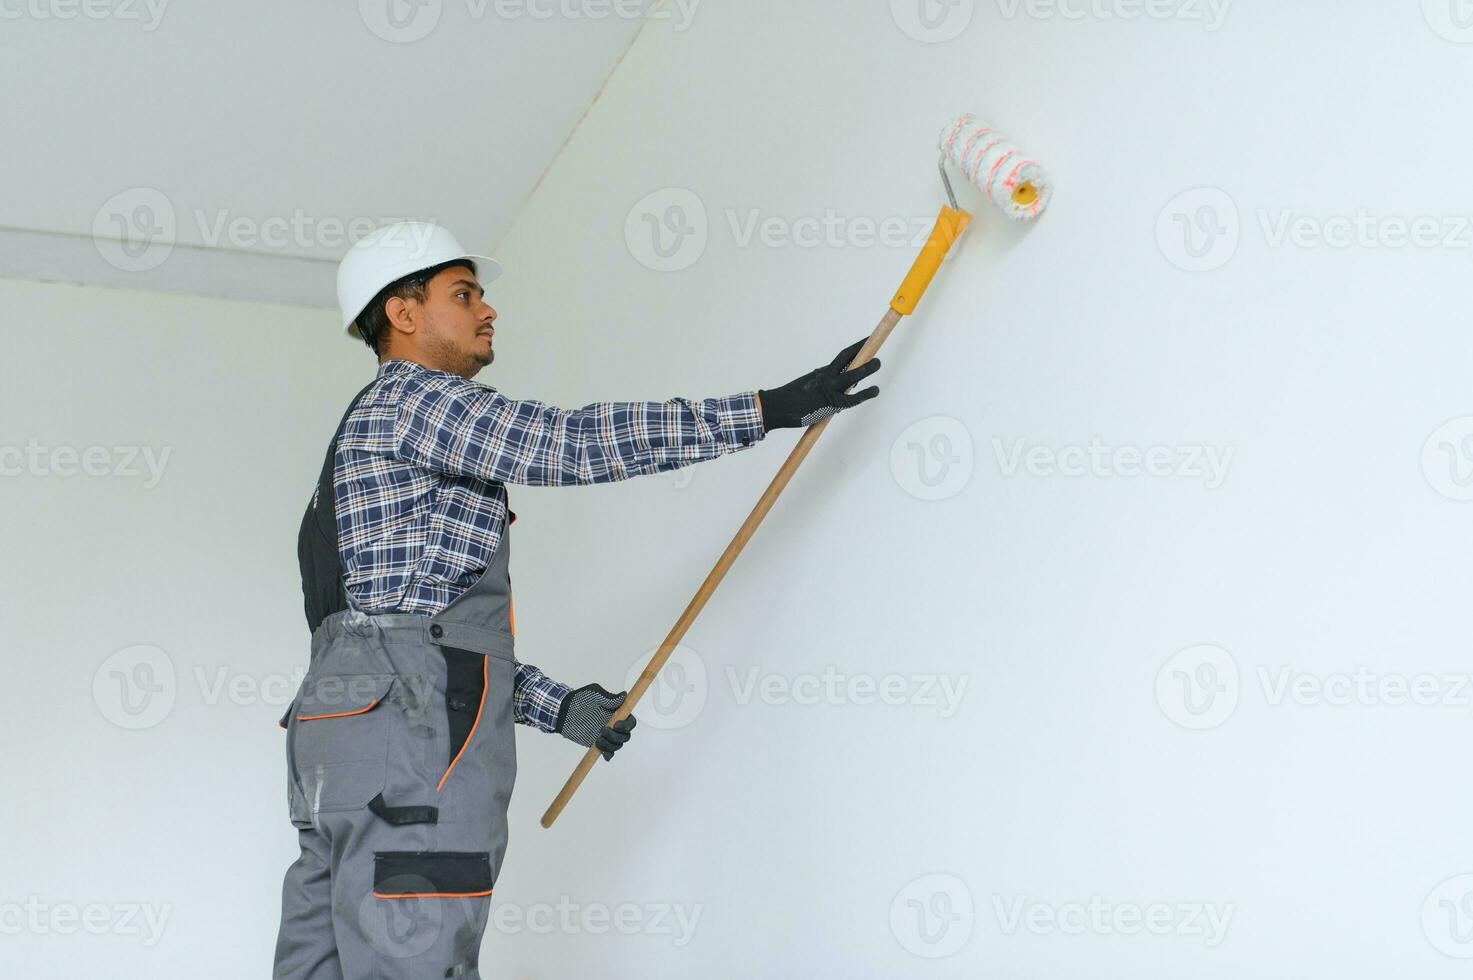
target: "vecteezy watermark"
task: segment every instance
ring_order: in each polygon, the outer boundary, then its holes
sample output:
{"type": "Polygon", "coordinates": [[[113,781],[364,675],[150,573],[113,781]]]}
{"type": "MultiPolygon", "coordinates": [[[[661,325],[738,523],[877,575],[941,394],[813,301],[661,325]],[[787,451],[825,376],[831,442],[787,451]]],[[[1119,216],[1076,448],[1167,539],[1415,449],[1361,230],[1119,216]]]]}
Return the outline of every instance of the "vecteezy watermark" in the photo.
{"type": "Polygon", "coordinates": [[[1291,704],[1302,707],[1391,706],[1453,707],[1473,709],[1473,673],[1384,673],[1359,665],[1349,671],[1320,673],[1300,671],[1290,665],[1257,665],[1256,672],[1265,701],[1270,707],[1291,704]]]}
{"type": "MultiPolygon", "coordinates": [[[[490,913],[489,924],[496,932],[509,936],[525,932],[540,936],[603,935],[613,932],[627,936],[639,935],[665,937],[678,949],[691,943],[705,906],[701,903],[671,902],[581,902],[564,895],[555,902],[498,903],[490,913]]],[[[358,909],[359,925],[379,954],[398,959],[419,955],[432,947],[443,933],[473,929],[489,896],[428,897],[437,889],[434,882],[414,873],[403,873],[375,883],[375,888],[360,900],[358,909]]]]}
{"type": "Polygon", "coordinates": [[[1256,212],[1257,224],[1267,246],[1275,250],[1290,245],[1299,249],[1350,250],[1468,250],[1473,249],[1473,217],[1466,215],[1419,214],[1415,215],[1378,214],[1364,207],[1343,213],[1313,214],[1290,208],[1259,208],[1256,212]]]}
{"type": "MultiPolygon", "coordinates": [[[[845,215],[830,207],[820,214],[785,215],[769,213],[760,208],[726,208],[716,228],[726,230],[736,248],[764,247],[773,249],[854,248],[918,249],[929,240],[935,215],[845,215]]],[[[666,187],[649,193],[636,202],[627,213],[624,228],[626,247],[635,260],[653,271],[672,272],[690,268],[703,256],[712,235],[712,224],[704,200],[689,188],[666,187]]]]}
{"type": "Polygon", "coordinates": [[[1430,434],[1424,443],[1421,456],[1423,473],[1430,486],[1442,496],[1455,501],[1473,501],[1473,416],[1463,416],[1445,422],[1430,434]]]}
{"type": "MultiPolygon", "coordinates": [[[[1382,672],[1361,664],[1342,671],[1304,671],[1291,664],[1255,664],[1252,673],[1264,705],[1270,708],[1392,708],[1405,706],[1460,709],[1473,715],[1473,674],[1466,672],[1382,672]]],[[[1155,677],[1155,694],[1158,705],[1167,719],[1186,729],[1201,730],[1217,727],[1227,721],[1238,707],[1243,691],[1239,667],[1231,653],[1219,645],[1201,644],[1178,652],[1164,663],[1155,677]]]]}
{"type": "MultiPolygon", "coordinates": [[[[919,672],[878,674],[859,671],[846,671],[832,664],[817,672],[782,673],[765,669],[759,665],[723,665],[713,690],[712,676],[701,656],[694,650],[680,643],[655,678],[634,711],[640,723],[661,730],[684,728],[699,716],[714,693],[720,696],[723,679],[731,702],[742,708],[757,703],[765,705],[899,707],[935,710],[940,718],[949,719],[957,715],[971,679],[969,675],[919,672]]],[[[654,651],[650,651],[631,663],[624,677],[625,689],[633,689],[654,651]]]]}
{"type": "MultiPolygon", "coordinates": [[[[243,250],[284,250],[343,249],[384,225],[407,220],[410,216],[389,215],[367,216],[314,215],[299,207],[288,214],[238,214],[227,209],[177,208],[171,199],[157,188],[133,187],[111,196],[93,215],[93,240],[103,260],[125,272],[147,272],[163,264],[180,242],[181,209],[186,224],[192,224],[203,247],[243,250]]],[[[430,230],[414,224],[404,232],[413,238],[406,243],[424,252],[427,247],[430,230]]]]}
{"type": "MultiPolygon", "coordinates": [[[[491,19],[502,21],[534,20],[602,21],[607,19],[638,20],[668,23],[676,33],[690,28],[700,0],[464,0],[465,15],[472,21],[491,19]]],[[[444,5],[442,0],[359,0],[359,14],[364,25],[380,39],[394,43],[412,43],[429,35],[440,23],[444,5]]]]}
{"type": "Polygon", "coordinates": [[[1109,901],[1097,895],[1084,901],[1048,902],[1021,896],[992,895],[990,901],[1000,932],[1008,937],[1023,931],[1033,935],[1158,936],[1180,936],[1200,939],[1208,949],[1220,945],[1224,940],[1236,910],[1234,903],[1192,902],[1155,902],[1109,901]]]}
{"type": "Polygon", "coordinates": [[[975,0],[891,0],[891,15],[896,25],[909,37],[925,43],[943,43],[959,37],[971,23],[975,13],[975,0]]]}
{"type": "Polygon", "coordinates": [[[1219,726],[1229,719],[1238,705],[1240,693],[1240,679],[1236,661],[1225,648],[1210,644],[1201,644],[1179,651],[1166,661],[1158,671],[1155,680],[1155,694],[1158,705],[1167,718],[1181,727],[1193,730],[1204,730],[1219,726]]]}
{"type": "Polygon", "coordinates": [[[358,927],[377,954],[390,959],[405,959],[423,954],[434,946],[448,923],[451,930],[474,929],[478,924],[482,904],[490,899],[482,896],[427,897],[438,888],[424,876],[400,873],[375,882],[374,887],[365,893],[358,903],[358,927]],[[398,896],[386,899],[380,895],[398,896]]]}
{"type": "Polygon", "coordinates": [[[443,10],[442,0],[359,0],[359,12],[361,20],[371,33],[383,40],[393,43],[411,43],[422,39],[430,34],[439,23],[443,10]]]}
{"type": "Polygon", "coordinates": [[[0,20],[12,21],[21,19],[71,21],[80,18],[93,21],[112,20],[123,22],[138,22],[144,32],[150,33],[158,28],[169,0],[0,0],[0,20]]]}
{"type": "Polygon", "coordinates": [[[1068,477],[1119,478],[1149,477],[1200,480],[1208,491],[1218,489],[1225,481],[1237,447],[1205,445],[1108,446],[1096,435],[1087,446],[1076,445],[1059,448],[1042,444],[1029,445],[1026,439],[1015,439],[1010,444],[997,437],[992,438],[994,454],[1001,476],[1011,478],[1023,474],[1037,478],[1060,476],[1068,477]]]}
{"type": "MultiPolygon", "coordinates": [[[[287,249],[338,248],[350,245],[382,225],[403,220],[403,218],[358,216],[347,219],[331,215],[315,216],[298,207],[289,215],[236,215],[225,209],[216,209],[213,213],[197,208],[192,211],[203,244],[210,247],[287,249]]],[[[406,230],[418,240],[413,244],[426,249],[430,233],[429,229],[412,226],[406,230]]]]}
{"type": "Polygon", "coordinates": [[[878,675],[842,672],[834,665],[829,665],[820,673],[780,674],[752,665],[742,669],[728,665],[724,671],[736,703],[745,706],[756,700],[768,705],[879,705],[935,708],[939,717],[949,719],[956,715],[970,680],[967,674],[893,673],[878,675]]]}
{"type": "Polygon", "coordinates": [[[627,248],[632,256],[643,265],[655,271],[666,272],[679,271],[693,266],[704,253],[709,237],[708,217],[703,201],[695,192],[685,188],[662,188],[647,195],[635,203],[626,215],[624,234],[627,248]]]}
{"type": "Polygon", "coordinates": [[[1226,265],[1236,253],[1241,239],[1241,223],[1236,201],[1222,189],[1211,187],[1199,187],[1185,191],[1168,201],[1158,215],[1155,229],[1158,248],[1166,259],[1179,268],[1193,272],[1213,271],[1226,265]]]}
{"type": "MultiPolygon", "coordinates": [[[[237,672],[226,666],[218,666],[210,672],[201,665],[193,665],[190,671],[203,704],[212,707],[225,703],[245,707],[263,704],[282,708],[292,702],[306,674],[305,666],[291,673],[270,673],[259,675],[237,672]]],[[[324,706],[364,703],[364,696],[376,690],[374,675],[348,675],[348,679],[336,678],[337,684],[328,678],[314,688],[314,703],[324,706]]]]}
{"type": "MultiPolygon", "coordinates": [[[[999,934],[1011,937],[1023,932],[1033,935],[1170,936],[1198,939],[1209,949],[1224,943],[1237,907],[1232,903],[1196,901],[1147,901],[1109,900],[1097,894],[1081,901],[1045,901],[1021,895],[992,894],[988,901],[999,934]]],[[[890,911],[891,932],[902,947],[914,955],[925,958],[940,958],[953,955],[965,945],[974,930],[976,913],[971,892],[964,880],[949,874],[927,874],[905,885],[893,898],[890,911]]]]}
{"type": "Polygon", "coordinates": [[[170,903],[128,902],[48,903],[32,893],[23,901],[0,901],[0,935],[51,935],[72,936],[80,932],[91,935],[142,936],[142,946],[151,947],[158,943],[174,906],[170,903]]]}
{"type": "Polygon", "coordinates": [[[604,935],[611,932],[626,936],[643,935],[668,937],[673,946],[680,948],[691,942],[704,909],[703,903],[671,902],[579,902],[564,894],[555,903],[541,902],[528,904],[502,903],[496,906],[491,915],[491,926],[498,934],[511,935],[525,932],[537,935],[604,935]]]}
{"type": "Polygon", "coordinates": [[[890,451],[890,470],[897,484],[907,493],[920,500],[937,501],[955,497],[963,491],[970,481],[974,466],[974,450],[971,434],[963,422],[953,417],[937,415],[918,420],[902,431],[893,442],[890,451]]]}
{"type": "Polygon", "coordinates": [[[1424,18],[1429,27],[1441,38],[1458,44],[1473,44],[1473,3],[1468,0],[1422,0],[1422,9],[1424,18]]]}
{"type": "Polygon", "coordinates": [[[163,721],[172,710],[177,694],[177,680],[173,661],[165,651],[152,645],[135,645],[116,651],[104,660],[94,672],[92,686],[94,703],[106,719],[121,728],[133,730],[151,728],[163,721]]]}
{"type": "Polygon", "coordinates": [[[173,447],[96,445],[81,447],[66,445],[46,446],[33,436],[23,447],[16,445],[0,445],[0,477],[70,477],[81,475],[94,478],[141,479],[144,489],[152,489],[159,485],[173,447]]]}
{"type": "MultiPolygon", "coordinates": [[[[634,714],[641,724],[660,730],[672,730],[686,727],[698,717],[705,706],[708,694],[708,676],[704,660],[696,651],[679,643],[645,693],[634,714]]],[[[651,650],[630,665],[625,678],[625,689],[632,689],[656,650],[651,650]]]]}
{"type": "MultiPolygon", "coordinates": [[[[1253,226],[1267,249],[1341,252],[1362,251],[1473,251],[1473,215],[1425,213],[1409,214],[1386,213],[1363,207],[1340,212],[1311,213],[1296,208],[1260,206],[1252,210],[1253,226]]],[[[1218,187],[1198,187],[1178,195],[1165,205],[1157,218],[1156,233],[1158,246],[1167,261],[1189,272],[1209,272],[1222,268],[1235,256],[1244,233],[1242,217],[1236,199],[1218,187]]]]}
{"type": "MultiPolygon", "coordinates": [[[[179,701],[181,687],[207,708],[228,705],[251,707],[264,704],[277,709],[293,703],[307,673],[305,665],[287,673],[248,674],[223,665],[210,669],[194,663],[181,675],[172,656],[157,646],[141,644],[119,650],[106,657],[95,669],[92,680],[93,701],[103,718],[123,729],[140,730],[155,727],[168,718],[179,701]]],[[[340,677],[323,678],[313,689],[314,704],[326,709],[336,705],[362,705],[378,693],[379,675],[349,675],[347,679],[340,677]]],[[[424,699],[410,688],[405,711],[418,710],[424,699]]],[[[413,688],[407,678],[404,685],[413,688]]]]}
{"type": "Polygon", "coordinates": [[[920,958],[937,959],[952,956],[963,948],[972,934],[975,923],[975,912],[971,893],[966,883],[954,875],[937,873],[921,876],[902,887],[893,898],[890,909],[890,927],[893,936],[906,951],[920,958]]]}
{"type": "Polygon", "coordinates": [[[1166,22],[1200,23],[1207,32],[1217,32],[1223,27],[1233,0],[997,0],[998,11],[1003,18],[1011,20],[1023,16],[1037,20],[1058,20],[1073,21],[1096,20],[1129,21],[1146,20],[1166,22]]]}
{"type": "MultiPolygon", "coordinates": [[[[1201,24],[1207,32],[1217,32],[1223,27],[1233,0],[995,0],[998,15],[1005,20],[1024,18],[1042,21],[1143,21],[1172,22],[1201,24]]],[[[892,19],[906,35],[925,43],[943,43],[959,37],[971,23],[975,14],[975,0],[891,0],[892,19]]]]}
{"type": "Polygon", "coordinates": [[[1459,874],[1443,881],[1433,888],[1425,898],[1421,911],[1421,922],[1424,935],[1429,943],[1442,954],[1459,959],[1473,959],[1473,874],[1459,874]]]}
{"type": "Polygon", "coordinates": [[[908,248],[919,248],[928,242],[934,219],[926,215],[890,215],[878,218],[866,215],[844,215],[829,207],[821,215],[809,214],[797,216],[766,214],[760,208],[728,209],[723,212],[736,247],[746,248],[755,243],[766,248],[908,248]]]}
{"type": "Polygon", "coordinates": [[[172,252],[176,240],[177,224],[173,204],[163,192],[155,188],[133,187],[115,194],[102,204],[94,214],[92,233],[93,242],[103,260],[114,267],[127,272],[143,272],[158,268],[172,252]]]}
{"type": "Polygon", "coordinates": [[[694,481],[698,468],[694,466],[683,466],[656,472],[654,476],[676,490],[683,490],[689,488],[694,481]]]}

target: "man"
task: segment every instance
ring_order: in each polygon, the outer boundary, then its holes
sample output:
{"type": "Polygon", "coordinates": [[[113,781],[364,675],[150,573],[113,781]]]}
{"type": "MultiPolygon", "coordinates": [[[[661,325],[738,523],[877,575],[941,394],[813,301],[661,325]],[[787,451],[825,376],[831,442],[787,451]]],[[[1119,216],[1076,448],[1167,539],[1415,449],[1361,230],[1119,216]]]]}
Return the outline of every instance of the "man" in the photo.
{"type": "Polygon", "coordinates": [[[274,977],[296,979],[478,977],[478,952],[507,842],[506,812],[515,776],[514,722],[557,733],[610,758],[630,737],[636,719],[607,724],[625,697],[591,683],[573,690],[516,659],[509,551],[508,483],[548,486],[603,483],[673,469],[749,447],[774,428],[805,426],[877,395],[878,387],[848,395],[848,388],[880,367],[877,358],[846,372],[863,340],[840,353],[833,362],[781,387],[695,401],[593,403],[572,411],[509,397],[470,380],[493,360],[495,310],[484,301],[482,285],[501,273],[495,259],[467,254],[447,231],[430,223],[404,222],[379,229],[353,246],[338,267],[338,292],[346,331],[371,346],[380,360],[376,377],[354,398],[329,448],[298,538],[305,608],[312,639],[310,667],[285,717],[289,811],[302,851],[285,875],[274,977]]]}

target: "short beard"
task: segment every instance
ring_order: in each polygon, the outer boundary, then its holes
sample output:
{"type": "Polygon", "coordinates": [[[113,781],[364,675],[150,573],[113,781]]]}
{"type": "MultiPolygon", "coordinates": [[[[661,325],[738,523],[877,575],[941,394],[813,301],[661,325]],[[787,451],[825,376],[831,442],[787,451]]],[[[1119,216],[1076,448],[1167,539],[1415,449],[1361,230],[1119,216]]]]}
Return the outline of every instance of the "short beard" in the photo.
{"type": "Polygon", "coordinates": [[[448,371],[470,379],[483,368],[490,365],[494,359],[494,352],[481,353],[464,351],[448,340],[432,332],[425,338],[425,345],[429,354],[448,371]]]}

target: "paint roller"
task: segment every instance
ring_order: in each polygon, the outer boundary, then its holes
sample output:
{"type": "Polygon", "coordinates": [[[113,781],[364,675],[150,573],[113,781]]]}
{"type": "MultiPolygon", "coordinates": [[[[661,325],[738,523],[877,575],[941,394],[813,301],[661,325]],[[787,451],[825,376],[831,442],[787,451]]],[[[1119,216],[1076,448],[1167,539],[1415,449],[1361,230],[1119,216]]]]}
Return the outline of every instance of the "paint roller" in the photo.
{"type": "MultiPolygon", "coordinates": [[[[958,204],[947,171],[947,162],[1007,215],[1017,221],[1033,221],[1044,212],[1052,195],[1049,179],[1037,162],[985,121],[967,112],[948,122],[940,134],[940,173],[949,203],[942,206],[932,231],[880,322],[845,370],[853,370],[873,357],[903,316],[912,314],[952,246],[973,217],[958,204]]],[[[830,416],[806,428],[793,450],[626,696],[623,703],[610,719],[611,723],[627,717],[656,678],[724,576],[834,416],[830,416]]],[[[544,827],[552,826],[601,755],[596,746],[589,748],[539,822],[544,827]]]]}

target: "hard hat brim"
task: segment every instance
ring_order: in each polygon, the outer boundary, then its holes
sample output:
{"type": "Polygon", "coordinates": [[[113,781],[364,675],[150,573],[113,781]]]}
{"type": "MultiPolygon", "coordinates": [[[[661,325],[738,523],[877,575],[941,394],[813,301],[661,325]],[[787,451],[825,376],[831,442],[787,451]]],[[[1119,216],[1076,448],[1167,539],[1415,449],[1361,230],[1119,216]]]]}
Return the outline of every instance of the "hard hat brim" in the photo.
{"type": "MultiPolygon", "coordinates": [[[[492,257],[474,254],[467,254],[456,258],[434,263],[434,265],[442,265],[462,259],[476,260],[477,266],[477,278],[484,287],[501,276],[504,270],[499,261],[492,257]]],[[[361,341],[364,339],[356,324],[357,318],[372,300],[372,296],[365,303],[363,308],[358,309],[343,327],[348,336],[361,341]]]]}

